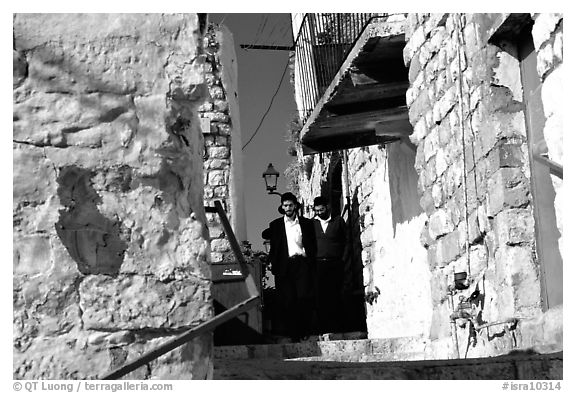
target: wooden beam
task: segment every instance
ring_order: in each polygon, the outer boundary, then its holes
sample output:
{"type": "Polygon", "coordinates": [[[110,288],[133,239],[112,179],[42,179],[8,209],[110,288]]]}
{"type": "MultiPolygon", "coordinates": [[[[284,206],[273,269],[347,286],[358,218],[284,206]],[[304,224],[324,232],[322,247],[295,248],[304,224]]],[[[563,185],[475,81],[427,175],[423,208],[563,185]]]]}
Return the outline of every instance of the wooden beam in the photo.
{"type": "Polygon", "coordinates": [[[284,46],[262,45],[242,44],[241,43],[240,48],[245,49],[269,50],[279,50],[292,51],[296,48],[293,46],[284,46]]]}
{"type": "Polygon", "coordinates": [[[409,136],[413,132],[413,128],[407,117],[402,119],[396,120],[389,120],[378,122],[375,126],[375,132],[376,136],[395,137],[401,138],[409,136]]]}
{"type": "Polygon", "coordinates": [[[353,132],[375,130],[377,124],[383,122],[408,120],[408,112],[406,107],[399,107],[374,111],[364,112],[352,114],[336,116],[332,116],[318,121],[310,127],[303,140],[310,137],[327,136],[338,134],[348,134],[353,132]]]}
{"type": "Polygon", "coordinates": [[[409,83],[408,81],[403,81],[399,82],[381,84],[358,86],[354,88],[347,88],[343,91],[336,94],[334,98],[329,101],[326,105],[327,109],[336,106],[346,105],[363,102],[372,101],[401,96],[405,96],[409,83]]]}

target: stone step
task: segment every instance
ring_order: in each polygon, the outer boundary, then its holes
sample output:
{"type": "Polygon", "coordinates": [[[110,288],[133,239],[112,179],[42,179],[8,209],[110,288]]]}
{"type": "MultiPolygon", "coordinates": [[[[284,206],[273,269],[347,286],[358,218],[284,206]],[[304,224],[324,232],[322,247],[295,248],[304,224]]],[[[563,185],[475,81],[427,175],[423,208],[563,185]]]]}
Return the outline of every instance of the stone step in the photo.
{"type": "Polygon", "coordinates": [[[563,353],[559,352],[550,354],[527,354],[507,355],[489,358],[440,360],[400,361],[372,362],[299,360],[294,359],[266,358],[229,359],[214,358],[214,379],[221,380],[417,380],[491,380],[563,380],[563,353]]]}
{"type": "Polygon", "coordinates": [[[326,340],[319,339],[298,343],[255,345],[227,346],[214,347],[214,358],[230,360],[253,359],[301,359],[333,361],[365,361],[374,360],[378,361],[395,360],[424,360],[424,353],[427,341],[419,337],[398,337],[400,338],[378,339],[326,340]]]}

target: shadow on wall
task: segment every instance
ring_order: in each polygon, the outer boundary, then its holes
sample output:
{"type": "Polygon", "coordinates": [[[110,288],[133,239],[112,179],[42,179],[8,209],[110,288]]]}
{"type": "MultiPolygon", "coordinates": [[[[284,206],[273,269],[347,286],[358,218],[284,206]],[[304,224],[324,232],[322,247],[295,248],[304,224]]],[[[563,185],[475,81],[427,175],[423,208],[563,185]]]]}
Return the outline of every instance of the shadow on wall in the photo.
{"type": "Polygon", "coordinates": [[[99,274],[118,275],[123,260],[124,254],[128,247],[127,242],[122,239],[121,221],[113,221],[103,216],[99,211],[97,205],[102,201],[91,185],[91,179],[94,174],[87,170],[73,166],[63,167],[57,180],[59,186],[57,192],[63,207],[59,212],[60,216],[58,221],[55,225],[57,234],[73,259],[77,263],[79,271],[84,274],[99,274]]]}
{"type": "Polygon", "coordinates": [[[414,167],[416,154],[416,147],[408,140],[387,145],[388,155],[387,163],[388,169],[389,186],[391,202],[392,222],[394,234],[396,237],[396,225],[410,221],[424,212],[420,204],[420,199],[418,191],[418,175],[414,167]]]}
{"type": "Polygon", "coordinates": [[[362,245],[360,237],[361,230],[359,209],[358,194],[356,189],[352,200],[350,214],[347,222],[349,232],[348,236],[351,247],[348,260],[345,261],[345,270],[343,290],[343,313],[346,317],[344,323],[344,331],[367,331],[366,318],[366,311],[364,291],[363,266],[362,257],[362,245]]]}

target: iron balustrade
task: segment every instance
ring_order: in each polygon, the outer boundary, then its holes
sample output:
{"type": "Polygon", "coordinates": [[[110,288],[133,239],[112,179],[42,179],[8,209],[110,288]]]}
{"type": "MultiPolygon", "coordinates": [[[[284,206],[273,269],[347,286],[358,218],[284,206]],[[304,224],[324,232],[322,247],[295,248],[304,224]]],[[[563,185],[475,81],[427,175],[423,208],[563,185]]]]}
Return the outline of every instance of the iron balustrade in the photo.
{"type": "Polygon", "coordinates": [[[360,35],[373,18],[388,15],[383,13],[306,13],[303,18],[294,47],[295,55],[294,74],[297,98],[302,104],[300,117],[305,122],[339,70],[346,57],[360,35]]]}

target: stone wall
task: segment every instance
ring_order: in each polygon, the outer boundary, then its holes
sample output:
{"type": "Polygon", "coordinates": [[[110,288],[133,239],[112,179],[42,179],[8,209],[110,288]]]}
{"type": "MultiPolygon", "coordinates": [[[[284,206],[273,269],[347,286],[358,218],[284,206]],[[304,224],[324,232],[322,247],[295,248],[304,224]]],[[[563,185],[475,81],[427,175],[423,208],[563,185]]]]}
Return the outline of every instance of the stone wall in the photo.
{"type": "MultiPolygon", "coordinates": [[[[209,95],[207,100],[199,109],[204,137],[204,164],[205,174],[204,201],[206,205],[213,205],[214,200],[220,200],[223,204],[238,241],[247,241],[243,193],[242,174],[241,132],[237,84],[237,69],[233,37],[226,27],[210,24],[204,40],[206,55],[205,72],[209,95]]],[[[217,214],[207,213],[210,233],[212,254],[212,262],[221,262],[231,249],[217,214]]]]}
{"type": "MultiPolygon", "coordinates": [[[[208,238],[203,196],[203,141],[197,109],[207,95],[204,81],[202,40],[206,23],[205,15],[85,14],[19,14],[14,17],[13,211],[14,335],[13,374],[15,379],[95,379],[148,351],[177,334],[212,317],[208,238]]],[[[127,375],[136,379],[208,378],[211,374],[212,338],[208,333],[127,375]]]]}
{"type": "MultiPolygon", "coordinates": [[[[544,123],[544,135],[550,159],[562,165],[562,85],[563,17],[558,14],[408,14],[404,57],[410,84],[406,98],[413,130],[410,140],[348,150],[348,177],[342,176],[343,189],[348,184],[352,204],[353,242],[360,253],[364,291],[376,299],[366,304],[368,333],[371,338],[406,336],[421,337],[426,347],[426,357],[435,359],[459,357],[491,356],[515,349],[533,348],[546,352],[562,350],[562,303],[546,310],[541,299],[542,260],[537,253],[537,229],[530,159],[527,138],[523,84],[516,40],[522,27],[531,26],[536,56],[537,75],[540,79],[543,112],[534,117],[544,123]],[[451,318],[463,297],[474,303],[472,322],[466,318],[451,318]],[[467,288],[458,290],[453,282],[455,272],[467,273],[467,288]],[[471,322],[478,328],[476,335],[470,327],[471,322]]],[[[300,195],[308,206],[319,193],[330,194],[332,169],[340,153],[333,152],[298,158],[303,164],[299,184],[300,195]]],[[[556,214],[559,249],[562,254],[562,179],[551,176],[555,194],[552,207],[556,214]]]]}
{"type": "MultiPolygon", "coordinates": [[[[417,147],[416,166],[421,204],[428,218],[422,233],[422,244],[428,249],[428,259],[432,275],[433,321],[430,337],[436,346],[434,352],[443,357],[456,356],[484,356],[529,346],[540,339],[523,335],[523,326],[529,326],[534,320],[541,319],[540,262],[536,255],[534,209],[520,68],[512,36],[508,39],[506,33],[498,46],[492,43],[493,36],[509,20],[505,14],[411,14],[408,21],[404,54],[409,71],[410,87],[407,93],[410,120],[415,129],[410,139],[417,147]],[[465,322],[451,333],[450,314],[461,296],[468,298],[476,289],[480,295],[476,300],[479,324],[494,323],[493,327],[481,330],[477,337],[472,337],[465,322]],[[454,272],[467,272],[471,282],[469,289],[450,293],[454,272]],[[450,341],[457,337],[461,354],[449,351],[450,341]],[[503,323],[511,318],[519,320],[519,326],[503,323]]],[[[534,15],[536,22],[533,29],[538,59],[538,70],[545,86],[559,87],[555,78],[561,63],[562,29],[561,16],[534,15]],[[545,81],[553,75],[552,83],[545,81]]],[[[545,95],[547,138],[561,138],[558,107],[550,96],[545,95]]],[[[562,347],[562,325],[554,316],[555,324],[547,344],[557,349],[562,347]]],[[[556,155],[561,161],[561,146],[556,146],[556,155]]]]}
{"type": "MultiPolygon", "coordinates": [[[[425,218],[417,197],[417,176],[414,170],[414,148],[407,140],[384,146],[371,146],[347,150],[347,160],[342,158],[340,152],[314,155],[310,178],[301,177],[301,195],[306,205],[311,206],[314,197],[323,194],[330,199],[330,190],[335,187],[333,175],[335,163],[339,161],[342,165],[347,166],[347,171],[343,170],[341,181],[344,194],[350,196],[350,213],[345,215],[351,228],[351,241],[353,245],[353,260],[348,262],[347,278],[355,291],[376,296],[374,301],[365,302],[367,331],[370,338],[386,338],[410,336],[427,337],[430,329],[432,304],[430,293],[430,272],[428,268],[426,251],[420,243],[420,234],[425,218]]],[[[348,201],[344,196],[342,206],[348,201]]]]}

